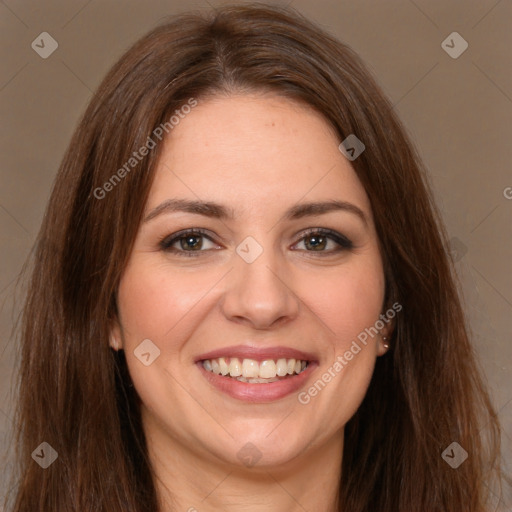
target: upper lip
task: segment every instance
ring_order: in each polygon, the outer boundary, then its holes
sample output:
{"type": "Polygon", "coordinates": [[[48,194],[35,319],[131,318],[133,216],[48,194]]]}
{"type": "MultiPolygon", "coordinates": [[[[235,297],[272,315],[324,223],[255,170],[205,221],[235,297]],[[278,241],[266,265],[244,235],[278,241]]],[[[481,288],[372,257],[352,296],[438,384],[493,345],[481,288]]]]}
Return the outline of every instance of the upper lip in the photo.
{"type": "Polygon", "coordinates": [[[267,347],[263,347],[247,345],[238,345],[217,349],[201,355],[196,358],[195,363],[207,359],[216,359],[222,357],[235,357],[241,359],[251,359],[261,361],[271,359],[275,360],[283,358],[288,359],[304,360],[310,362],[317,361],[317,358],[314,354],[283,346],[267,347]]]}

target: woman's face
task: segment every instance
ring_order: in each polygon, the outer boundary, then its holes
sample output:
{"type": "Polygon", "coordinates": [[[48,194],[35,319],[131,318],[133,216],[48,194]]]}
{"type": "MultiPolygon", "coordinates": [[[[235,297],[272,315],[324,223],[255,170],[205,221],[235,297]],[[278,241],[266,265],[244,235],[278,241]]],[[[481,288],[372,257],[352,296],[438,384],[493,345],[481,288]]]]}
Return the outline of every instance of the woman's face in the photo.
{"type": "Polygon", "coordinates": [[[369,200],[349,161],[338,148],[340,142],[322,116],[301,105],[277,96],[240,95],[203,100],[175,126],[167,138],[132,253],[121,280],[118,293],[119,324],[114,327],[112,344],[125,349],[128,368],[141,401],[143,422],[148,439],[182,449],[205,459],[247,466],[249,458],[265,466],[281,465],[299,456],[308,457],[334,439],[341,440],[344,426],[359,406],[367,390],[377,356],[384,353],[382,337],[361,334],[378,322],[383,307],[384,283],[383,268],[369,200]],[[339,202],[339,208],[306,205],[339,202]]]}

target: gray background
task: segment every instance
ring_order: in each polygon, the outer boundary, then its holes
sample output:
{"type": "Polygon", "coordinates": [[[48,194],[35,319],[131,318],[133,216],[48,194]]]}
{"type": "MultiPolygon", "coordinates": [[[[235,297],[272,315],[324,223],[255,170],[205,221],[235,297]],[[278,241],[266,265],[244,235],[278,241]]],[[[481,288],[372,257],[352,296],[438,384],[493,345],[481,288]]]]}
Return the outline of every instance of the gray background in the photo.
{"type": "MultiPolygon", "coordinates": [[[[290,4],[350,45],[364,59],[396,107],[430,172],[432,184],[450,235],[475,344],[504,428],[503,451],[510,472],[512,464],[512,270],[511,216],[512,208],[511,138],[512,96],[511,50],[512,46],[512,2],[508,0],[451,1],[441,0],[363,0],[349,2],[342,0],[291,0],[290,4]],[[440,45],[455,30],[470,44],[467,50],[454,60],[440,45]]],[[[193,9],[208,9],[223,2],[213,1],[50,1],[42,2],[9,0],[0,2],[0,110],[1,114],[0,219],[0,465],[8,464],[11,444],[7,436],[12,416],[12,377],[15,366],[15,341],[10,331],[19,309],[19,302],[15,302],[15,281],[35,239],[56,171],[79,117],[105,73],[130,44],[170,14],[193,9]],[[45,60],[30,47],[42,32],[48,32],[58,43],[58,49],[45,60]]],[[[499,510],[512,510],[510,494],[499,505],[499,510]]],[[[0,491],[5,492],[5,474],[3,470],[0,491]]]]}

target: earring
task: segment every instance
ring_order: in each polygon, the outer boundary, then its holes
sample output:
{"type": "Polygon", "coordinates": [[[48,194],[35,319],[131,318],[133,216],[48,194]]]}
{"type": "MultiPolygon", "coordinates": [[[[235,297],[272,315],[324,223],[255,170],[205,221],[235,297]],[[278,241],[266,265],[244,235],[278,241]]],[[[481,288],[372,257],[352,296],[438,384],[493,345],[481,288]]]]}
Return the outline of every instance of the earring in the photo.
{"type": "Polygon", "coordinates": [[[382,337],[382,338],[384,342],[384,344],[383,345],[386,350],[389,349],[389,343],[387,343],[388,338],[385,336],[382,337]]]}

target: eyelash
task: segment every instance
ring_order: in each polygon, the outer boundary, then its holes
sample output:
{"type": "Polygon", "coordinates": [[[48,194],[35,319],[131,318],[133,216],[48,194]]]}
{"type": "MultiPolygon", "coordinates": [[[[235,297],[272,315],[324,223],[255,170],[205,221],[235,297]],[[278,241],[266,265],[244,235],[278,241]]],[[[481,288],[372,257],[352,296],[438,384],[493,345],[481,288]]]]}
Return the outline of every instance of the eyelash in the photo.
{"type": "MultiPolygon", "coordinates": [[[[172,246],[177,242],[190,236],[200,237],[203,236],[212,242],[215,243],[209,235],[207,231],[200,228],[181,231],[165,237],[159,241],[159,245],[162,251],[167,252],[186,257],[196,257],[207,250],[196,250],[187,251],[173,248],[172,246]]],[[[304,252],[315,253],[323,257],[346,250],[350,250],[354,248],[353,242],[343,235],[335,231],[325,228],[310,228],[302,233],[300,238],[296,244],[313,235],[318,235],[329,238],[339,245],[338,249],[327,251],[306,251],[304,252]]]]}

